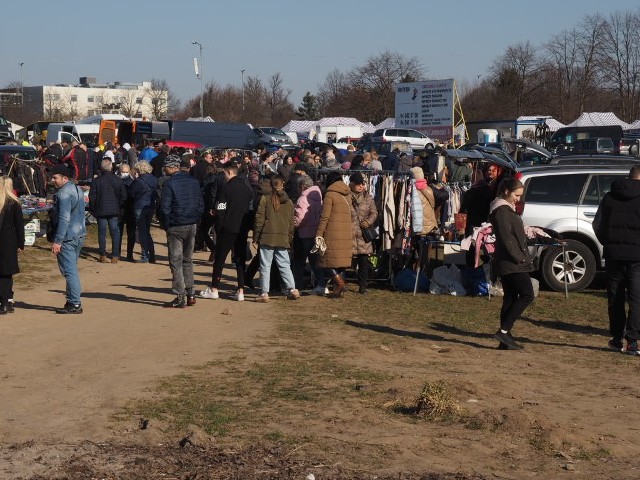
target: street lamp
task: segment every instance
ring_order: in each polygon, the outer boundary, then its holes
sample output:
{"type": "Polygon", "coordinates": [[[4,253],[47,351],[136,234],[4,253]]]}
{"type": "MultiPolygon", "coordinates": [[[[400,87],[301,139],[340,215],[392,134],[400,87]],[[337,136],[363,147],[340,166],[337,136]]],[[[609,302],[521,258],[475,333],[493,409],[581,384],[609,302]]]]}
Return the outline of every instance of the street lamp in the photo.
{"type": "Polygon", "coordinates": [[[241,70],[242,80],[242,109],[244,112],[245,108],[245,92],[244,75],[245,69],[243,69],[241,70]]]}
{"type": "Polygon", "coordinates": [[[20,68],[20,76],[21,96],[21,109],[25,108],[24,107],[24,94],[23,75],[23,68],[24,62],[19,62],[20,68]]]}
{"type": "Polygon", "coordinates": [[[192,41],[192,45],[199,45],[199,52],[200,62],[199,69],[196,70],[196,75],[200,80],[200,117],[204,119],[204,114],[203,91],[203,70],[202,51],[203,47],[201,43],[197,41],[192,41]]]}

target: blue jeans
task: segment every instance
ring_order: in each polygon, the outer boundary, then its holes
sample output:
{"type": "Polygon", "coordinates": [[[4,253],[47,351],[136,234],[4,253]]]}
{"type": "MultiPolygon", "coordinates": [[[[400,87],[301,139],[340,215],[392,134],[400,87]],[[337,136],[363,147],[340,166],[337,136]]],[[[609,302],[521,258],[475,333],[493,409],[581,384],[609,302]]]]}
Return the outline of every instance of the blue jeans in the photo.
{"type": "Polygon", "coordinates": [[[194,281],[192,256],[194,249],[196,229],[196,224],[180,226],[175,226],[167,228],[167,236],[169,260],[169,264],[172,275],[172,290],[176,295],[181,296],[186,294],[191,295],[194,293],[194,281]]]}
{"type": "Polygon", "coordinates": [[[149,206],[144,208],[135,210],[136,231],[141,248],[141,253],[142,259],[147,259],[155,256],[155,251],[154,242],[150,232],[153,214],[153,209],[149,206]]]}
{"type": "Polygon", "coordinates": [[[284,285],[286,292],[295,288],[295,284],[290,264],[290,260],[288,250],[284,248],[261,246],[260,249],[260,286],[263,294],[268,294],[270,287],[270,277],[271,267],[274,257],[280,273],[281,279],[284,285]]]}
{"type": "Polygon", "coordinates": [[[108,217],[97,217],[98,227],[98,240],[99,252],[101,256],[106,256],[106,239],[107,225],[112,242],[112,257],[116,258],[120,258],[120,241],[121,241],[119,225],[119,216],[110,216],[108,217]]]}
{"type": "Polygon", "coordinates": [[[61,250],[57,257],[58,265],[61,273],[66,281],[66,298],[67,302],[76,305],[81,304],[81,287],[77,264],[81,249],[84,243],[85,237],[78,237],[63,242],[61,245],[61,250]]]}

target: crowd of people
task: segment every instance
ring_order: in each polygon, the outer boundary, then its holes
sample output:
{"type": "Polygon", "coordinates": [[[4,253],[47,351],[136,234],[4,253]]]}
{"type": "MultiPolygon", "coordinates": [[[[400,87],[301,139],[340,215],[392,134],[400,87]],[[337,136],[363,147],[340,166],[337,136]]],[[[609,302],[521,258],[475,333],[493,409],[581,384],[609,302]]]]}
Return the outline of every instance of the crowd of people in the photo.
{"type": "MultiPolygon", "coordinates": [[[[474,183],[462,199],[461,211],[467,214],[467,230],[489,220],[497,237],[492,262],[494,274],[501,278],[504,295],[498,332],[494,335],[502,349],[521,349],[511,332],[516,320],[534,299],[529,273],[535,269],[527,248],[525,229],[515,207],[525,187],[494,164],[481,173],[451,162],[437,154],[409,158],[395,151],[380,161],[375,151],[357,154],[352,147],[338,159],[333,148],[295,151],[211,151],[193,152],[158,142],[139,149],[134,145],[106,145],[96,157],[81,144],[64,146],[50,169],[52,183],[57,191],[51,221],[53,227],[50,240],[60,270],[66,281],[66,303],[55,312],[62,314],[82,314],[81,287],[77,264],[86,234],[84,191],[89,190],[86,209],[97,219],[99,262],[117,264],[122,257],[133,263],[156,263],[156,254],[151,228],[155,219],[166,235],[174,298],[163,307],[180,308],[195,305],[197,299],[219,299],[223,271],[229,253],[235,266],[237,283],[232,299],[245,301],[245,288],[254,288],[254,275],[261,274],[256,302],[269,303],[271,293],[280,290],[289,300],[299,299],[303,290],[333,298],[343,297],[346,288],[344,270],[353,267],[357,272],[358,292],[366,295],[380,209],[367,189],[365,174],[379,170],[404,172],[413,178],[416,196],[412,198],[412,211],[421,216],[419,235],[427,235],[438,228],[437,200],[426,179],[461,178],[474,183]],[[193,252],[208,250],[212,264],[211,283],[197,292],[193,272],[193,252]],[[122,256],[121,245],[126,232],[126,253],[122,256]],[[140,246],[140,258],[134,259],[135,244],[140,246]],[[111,240],[111,250],[107,252],[107,231],[111,240]]],[[[605,247],[609,278],[609,309],[612,337],[609,347],[638,354],[637,260],[628,245],[640,243],[627,235],[626,223],[611,225],[617,210],[633,211],[636,194],[625,197],[640,178],[640,171],[630,172],[629,184],[614,188],[604,199],[593,226],[605,247]],[[630,304],[629,317],[624,316],[624,301],[628,297],[630,304]],[[624,245],[618,246],[621,231],[624,245]],[[603,215],[603,209],[615,210],[603,215]]],[[[19,272],[18,255],[24,247],[21,211],[9,176],[0,181],[0,315],[14,311],[12,276],[19,272]]],[[[57,150],[53,144],[45,155],[57,150]]]]}

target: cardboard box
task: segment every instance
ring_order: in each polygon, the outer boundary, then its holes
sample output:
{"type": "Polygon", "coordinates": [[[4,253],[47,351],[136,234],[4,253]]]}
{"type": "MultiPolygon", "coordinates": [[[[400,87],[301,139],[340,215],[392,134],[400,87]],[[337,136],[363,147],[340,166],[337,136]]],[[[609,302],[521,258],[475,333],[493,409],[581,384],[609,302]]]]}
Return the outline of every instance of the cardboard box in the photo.
{"type": "Polygon", "coordinates": [[[32,220],[26,224],[24,226],[25,233],[39,233],[40,231],[40,220],[38,219],[34,219],[32,220]]]}

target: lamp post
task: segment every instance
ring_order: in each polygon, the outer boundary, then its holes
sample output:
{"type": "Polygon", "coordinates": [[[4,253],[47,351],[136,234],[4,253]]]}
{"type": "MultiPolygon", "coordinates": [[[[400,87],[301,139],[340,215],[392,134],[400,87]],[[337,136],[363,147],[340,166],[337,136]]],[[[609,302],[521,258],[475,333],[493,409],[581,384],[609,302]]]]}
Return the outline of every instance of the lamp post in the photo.
{"type": "Polygon", "coordinates": [[[24,96],[23,73],[23,68],[24,62],[19,62],[20,68],[20,76],[21,96],[21,108],[23,111],[24,105],[24,96]]]}
{"type": "Polygon", "coordinates": [[[203,91],[203,73],[202,50],[203,48],[201,43],[197,41],[192,41],[192,44],[199,46],[199,54],[200,60],[199,71],[196,73],[200,80],[200,117],[204,119],[204,114],[203,91]]]}
{"type": "Polygon", "coordinates": [[[243,69],[241,70],[242,80],[242,111],[246,110],[245,109],[245,92],[244,75],[245,69],[243,69]]]}

